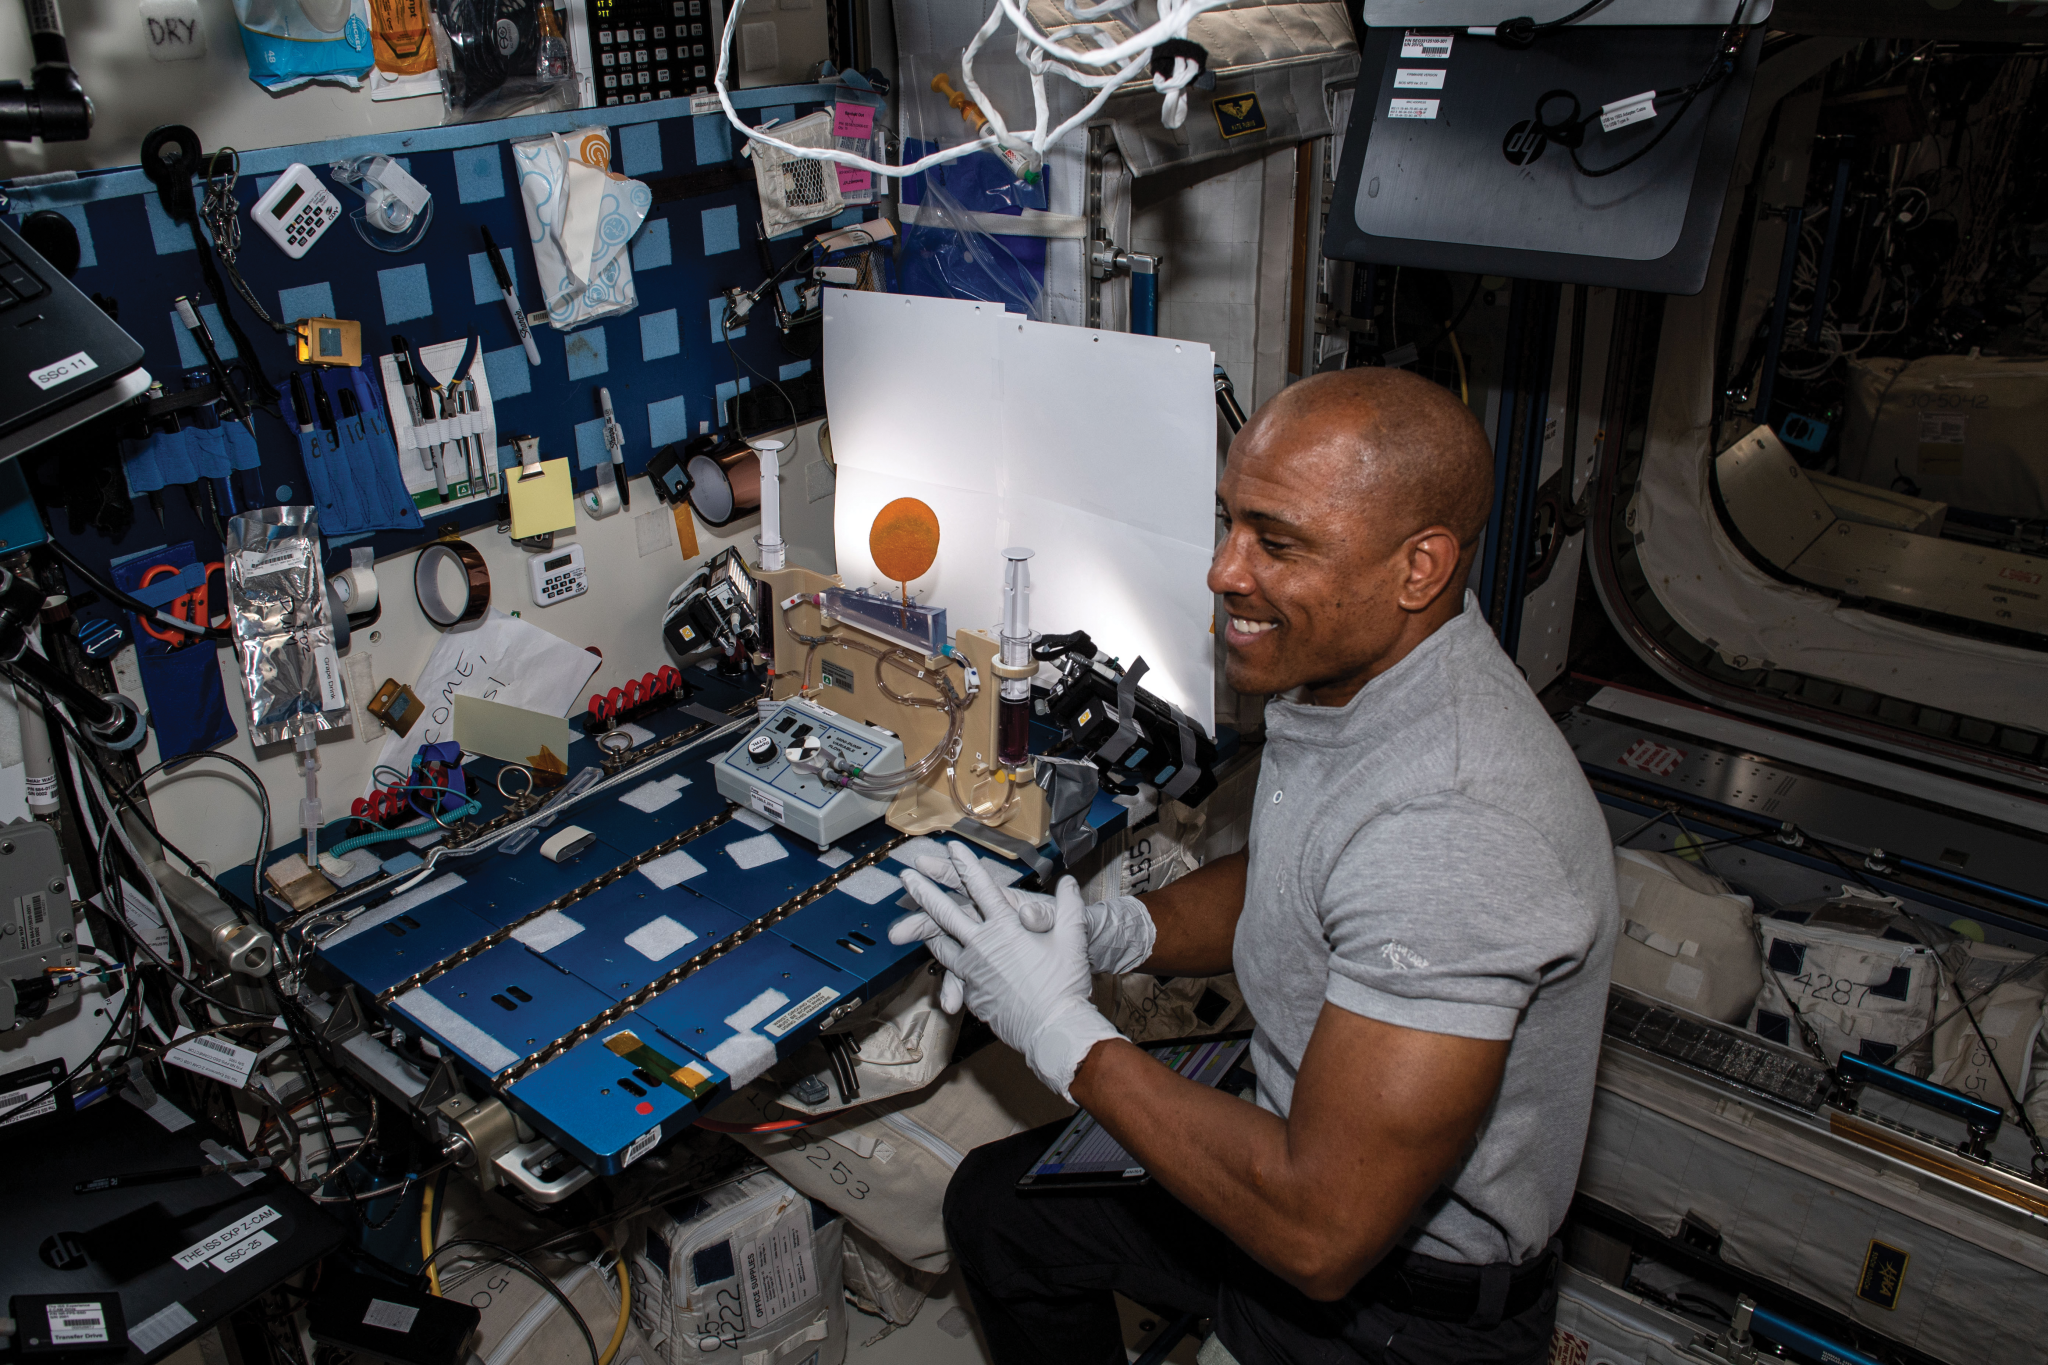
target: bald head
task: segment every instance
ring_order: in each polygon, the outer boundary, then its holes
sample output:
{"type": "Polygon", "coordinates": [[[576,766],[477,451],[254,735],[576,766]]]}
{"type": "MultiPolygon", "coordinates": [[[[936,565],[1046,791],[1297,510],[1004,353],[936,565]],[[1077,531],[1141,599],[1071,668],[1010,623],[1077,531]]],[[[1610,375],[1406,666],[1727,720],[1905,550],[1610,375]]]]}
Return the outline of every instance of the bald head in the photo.
{"type": "Polygon", "coordinates": [[[1450,391],[1405,369],[1363,368],[1316,375],[1291,386],[1261,408],[1234,443],[1319,453],[1335,448],[1352,451],[1355,481],[1332,492],[1349,492],[1399,514],[1384,529],[1397,539],[1434,524],[1452,529],[1462,546],[1472,546],[1484,528],[1490,507],[1494,458],[1479,421],[1450,391]]]}
{"type": "Polygon", "coordinates": [[[1320,375],[1296,384],[1262,407],[1235,440],[1217,492],[1225,530],[1212,561],[1208,586],[1224,599],[1228,680],[1238,692],[1269,695],[1299,689],[1315,704],[1341,705],[1463,609],[1463,588],[1490,510],[1493,458],[1480,425],[1449,392],[1399,369],[1363,369],[1320,375]]]}

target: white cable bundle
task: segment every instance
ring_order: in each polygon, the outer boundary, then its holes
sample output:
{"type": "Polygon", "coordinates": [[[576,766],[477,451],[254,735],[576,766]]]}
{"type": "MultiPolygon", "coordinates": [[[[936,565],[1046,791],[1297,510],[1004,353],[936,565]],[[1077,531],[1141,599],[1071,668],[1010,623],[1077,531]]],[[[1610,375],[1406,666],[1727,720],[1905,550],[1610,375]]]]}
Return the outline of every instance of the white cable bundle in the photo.
{"type": "MultiPolygon", "coordinates": [[[[1186,39],[1190,22],[1229,0],[1158,0],[1159,20],[1120,43],[1106,43],[1107,29],[1094,21],[1129,8],[1129,0],[1109,0],[1095,5],[1063,0],[1066,13],[1076,21],[1072,32],[1104,45],[1079,50],[1057,43],[1031,22],[1023,0],[1000,0],[962,55],[962,76],[966,90],[988,120],[977,139],[935,152],[907,165],[892,166],[834,148],[798,147],[742,123],[730,99],[727,82],[734,36],[746,0],[734,0],[724,27],[714,81],[716,93],[730,124],[753,143],[799,158],[828,161],[883,176],[911,176],[982,150],[1010,149],[1036,166],[1052,146],[1095,115],[1109,98],[1149,66],[1151,50],[1163,42],[1186,39]],[[974,79],[974,58],[1007,18],[1017,31],[1015,54],[1031,75],[1035,121],[1029,133],[1013,133],[974,79]],[[1079,112],[1048,132],[1050,113],[1044,80],[1050,71],[1096,93],[1079,112]]],[[[1186,88],[1201,74],[1197,63],[1185,56],[1175,56],[1171,76],[1152,75],[1151,84],[1162,96],[1161,120],[1168,129],[1180,128],[1187,111],[1186,88]]]]}

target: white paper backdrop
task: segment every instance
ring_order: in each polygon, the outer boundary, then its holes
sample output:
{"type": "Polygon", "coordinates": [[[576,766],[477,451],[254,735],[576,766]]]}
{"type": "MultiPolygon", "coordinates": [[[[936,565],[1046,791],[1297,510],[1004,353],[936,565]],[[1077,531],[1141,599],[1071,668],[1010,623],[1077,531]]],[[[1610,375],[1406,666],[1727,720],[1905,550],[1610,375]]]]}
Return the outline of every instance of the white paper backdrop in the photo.
{"type": "Polygon", "coordinates": [[[1001,614],[1002,548],[1015,544],[1034,548],[1032,624],[1040,633],[1083,631],[1127,665],[1141,654],[1151,667],[1143,685],[1214,730],[1213,599],[1204,582],[1214,540],[1215,428],[1211,350],[1199,343],[1029,322],[992,304],[831,289],[825,306],[823,360],[838,476],[835,525],[838,570],[847,584],[893,593],[868,554],[869,529],[879,508],[899,497],[919,497],[939,516],[942,543],[932,573],[910,585],[921,600],[948,609],[950,626],[993,629],[1001,614]]]}

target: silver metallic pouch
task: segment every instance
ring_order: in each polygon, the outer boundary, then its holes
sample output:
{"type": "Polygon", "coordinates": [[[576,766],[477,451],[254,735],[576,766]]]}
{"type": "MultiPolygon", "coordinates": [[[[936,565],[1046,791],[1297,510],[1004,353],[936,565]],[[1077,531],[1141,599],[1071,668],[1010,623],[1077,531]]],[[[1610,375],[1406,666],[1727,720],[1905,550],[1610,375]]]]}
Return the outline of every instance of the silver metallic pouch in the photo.
{"type": "Polygon", "coordinates": [[[224,572],[243,692],[248,704],[251,743],[259,747],[346,726],[349,722],[325,580],[321,572],[321,543],[314,506],[278,506],[237,515],[230,520],[224,572]]]}

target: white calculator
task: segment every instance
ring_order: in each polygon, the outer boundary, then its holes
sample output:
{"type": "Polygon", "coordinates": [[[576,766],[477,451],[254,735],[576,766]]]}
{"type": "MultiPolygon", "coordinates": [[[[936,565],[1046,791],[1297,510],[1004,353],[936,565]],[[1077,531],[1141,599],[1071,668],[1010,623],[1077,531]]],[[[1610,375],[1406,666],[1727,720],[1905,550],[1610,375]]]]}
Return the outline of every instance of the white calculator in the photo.
{"type": "Polygon", "coordinates": [[[578,544],[569,544],[557,552],[534,557],[530,562],[532,597],[536,606],[546,607],[583,594],[587,591],[587,581],[582,550],[578,544]]]}
{"type": "Polygon", "coordinates": [[[292,163],[250,209],[251,219],[293,259],[299,259],[341,215],[341,204],[305,163],[292,163]]]}

